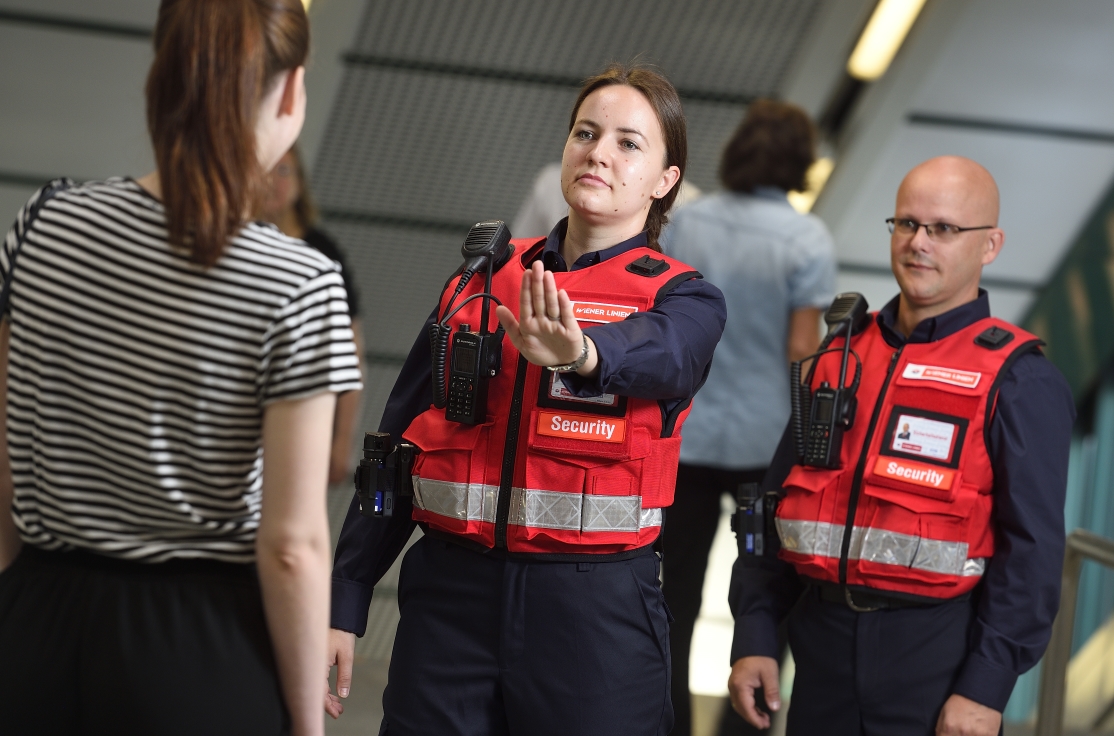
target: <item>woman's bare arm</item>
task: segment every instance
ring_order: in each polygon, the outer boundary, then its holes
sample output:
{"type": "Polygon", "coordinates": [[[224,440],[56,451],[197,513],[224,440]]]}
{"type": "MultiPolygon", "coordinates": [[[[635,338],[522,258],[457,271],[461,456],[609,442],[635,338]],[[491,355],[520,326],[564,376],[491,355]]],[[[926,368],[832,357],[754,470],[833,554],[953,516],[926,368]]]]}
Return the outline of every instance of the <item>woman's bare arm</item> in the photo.
{"type": "Polygon", "coordinates": [[[256,541],[257,560],[268,626],[274,646],[285,701],[297,736],[324,734],[321,714],[330,593],[329,574],[330,567],[329,538],[325,495],[336,394],[323,393],[304,400],[275,402],[264,411],[263,434],[264,459],[262,517],[256,541]]]}

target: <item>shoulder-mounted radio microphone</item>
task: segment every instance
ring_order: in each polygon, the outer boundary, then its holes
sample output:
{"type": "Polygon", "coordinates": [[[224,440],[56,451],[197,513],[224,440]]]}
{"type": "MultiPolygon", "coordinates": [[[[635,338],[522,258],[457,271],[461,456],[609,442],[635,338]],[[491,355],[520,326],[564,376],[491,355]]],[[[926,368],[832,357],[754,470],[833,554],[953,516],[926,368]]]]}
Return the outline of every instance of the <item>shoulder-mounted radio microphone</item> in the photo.
{"type": "Polygon", "coordinates": [[[791,364],[790,373],[792,420],[791,424],[798,457],[802,465],[823,468],[840,468],[840,454],[843,436],[853,425],[857,405],[856,394],[861,379],[862,361],[850,346],[851,338],[860,333],[869,325],[868,302],[862,294],[851,292],[838,294],[824,316],[828,331],[816,354],[791,364]],[[802,384],[801,373],[803,360],[815,359],[813,368],[824,353],[838,351],[842,354],[838,384],[833,387],[825,380],[815,391],[811,390],[811,370],[808,379],[802,384]],[[849,355],[855,355],[857,365],[851,385],[846,384],[849,355]],[[832,341],[841,336],[845,338],[842,348],[828,348],[832,341]]]}
{"type": "Polygon", "coordinates": [[[501,368],[501,356],[504,331],[501,324],[493,334],[489,330],[490,301],[499,302],[491,293],[493,276],[512,256],[514,249],[510,244],[511,234],[504,221],[492,220],[478,223],[471,228],[461,248],[461,253],[465,260],[456,286],[443,314],[430,329],[432,359],[433,403],[436,408],[446,410],[446,419],[472,425],[486,422],[487,387],[490,380],[496,376],[501,368]],[[481,315],[478,330],[473,331],[469,324],[461,324],[454,335],[447,321],[459,310],[474,299],[482,299],[481,315]],[[454,308],[454,303],[473,276],[482,270],[486,271],[486,284],[482,292],[469,296],[454,308]]]}

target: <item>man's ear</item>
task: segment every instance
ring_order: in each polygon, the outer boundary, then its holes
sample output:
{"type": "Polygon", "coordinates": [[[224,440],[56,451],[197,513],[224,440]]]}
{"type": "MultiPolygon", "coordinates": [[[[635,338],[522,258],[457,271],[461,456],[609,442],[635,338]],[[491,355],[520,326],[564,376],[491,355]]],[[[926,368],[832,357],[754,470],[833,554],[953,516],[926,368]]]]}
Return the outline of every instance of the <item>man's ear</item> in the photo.
{"type": "Polygon", "coordinates": [[[998,257],[1004,245],[1005,235],[1004,231],[998,228],[992,228],[988,232],[983,251],[981,262],[983,266],[990,264],[998,257]]]}
{"type": "Polygon", "coordinates": [[[278,112],[280,116],[294,114],[298,103],[299,96],[304,94],[304,84],[305,66],[300,66],[285,73],[283,81],[283,91],[278,112]]]}

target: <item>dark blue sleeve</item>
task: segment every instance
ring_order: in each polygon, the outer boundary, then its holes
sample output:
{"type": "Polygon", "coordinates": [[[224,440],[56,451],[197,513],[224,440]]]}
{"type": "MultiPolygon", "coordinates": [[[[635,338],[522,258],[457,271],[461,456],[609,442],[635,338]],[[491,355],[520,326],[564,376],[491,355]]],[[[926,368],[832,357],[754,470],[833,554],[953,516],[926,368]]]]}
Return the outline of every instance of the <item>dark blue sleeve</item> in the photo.
{"type": "Polygon", "coordinates": [[[599,358],[599,370],[596,376],[585,378],[569,372],[561,375],[566,385],[576,396],[587,397],[608,393],[651,400],[686,399],[694,395],[705,379],[726,321],[726,306],[722,292],[715,286],[699,278],[693,278],[679,284],[647,312],[637,313],[622,321],[588,328],[585,333],[595,344],[599,358]]]}
{"type": "MultiPolygon", "coordinates": [[[[792,565],[776,558],[781,546],[777,537],[766,541],[766,554],[762,557],[738,556],[733,565],[728,598],[734,621],[734,632],[730,656],[731,663],[745,656],[765,656],[779,659],[781,655],[778,646],[777,630],[780,623],[787,615],[802,593],[804,586],[792,565]]],[[[796,460],[790,429],[786,428],[763,482],[762,493],[780,490],[796,460]]]]}
{"type": "MultiPolygon", "coordinates": [[[[363,516],[359,511],[358,498],[354,495],[342,528],[334,558],[332,585],[331,627],[363,635],[366,629],[367,616],[374,586],[391,566],[411,536],[416,525],[411,516],[411,499],[398,499],[394,515],[386,519],[374,519],[363,516]]],[[[379,427],[380,432],[389,432],[396,442],[418,414],[428,409],[432,402],[432,377],[431,354],[428,329],[436,317],[436,307],[415,342],[401,370],[385,408],[379,427]]]]}
{"type": "Polygon", "coordinates": [[[1065,540],[1064,511],[1071,432],[1075,417],[1074,402],[1065,379],[1047,359],[1033,352],[1018,359],[1003,381],[988,436],[995,480],[996,550],[989,563],[978,599],[976,616],[971,635],[972,648],[959,675],[953,692],[1002,712],[1019,675],[1033,667],[1044,653],[1058,609],[1065,540]]]}

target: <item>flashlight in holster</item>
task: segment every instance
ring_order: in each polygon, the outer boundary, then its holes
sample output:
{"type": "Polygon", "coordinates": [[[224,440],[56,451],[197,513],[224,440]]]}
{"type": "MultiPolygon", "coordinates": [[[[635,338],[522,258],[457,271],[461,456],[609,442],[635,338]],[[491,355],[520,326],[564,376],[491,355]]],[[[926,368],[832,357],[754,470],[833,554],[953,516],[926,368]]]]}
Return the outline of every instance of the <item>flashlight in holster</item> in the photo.
{"type": "Polygon", "coordinates": [[[413,496],[413,483],[410,471],[414,460],[420,451],[415,445],[405,442],[393,443],[391,433],[369,432],[364,435],[363,454],[354,476],[355,486],[359,500],[361,514],[368,517],[379,518],[393,516],[398,498],[413,496]]]}
{"type": "Polygon", "coordinates": [[[777,505],[780,498],[776,492],[761,494],[757,483],[742,483],[738,488],[736,497],[737,509],[731,520],[731,529],[736,533],[739,556],[763,557],[766,553],[770,542],[776,533],[775,522],[777,505]]]}

